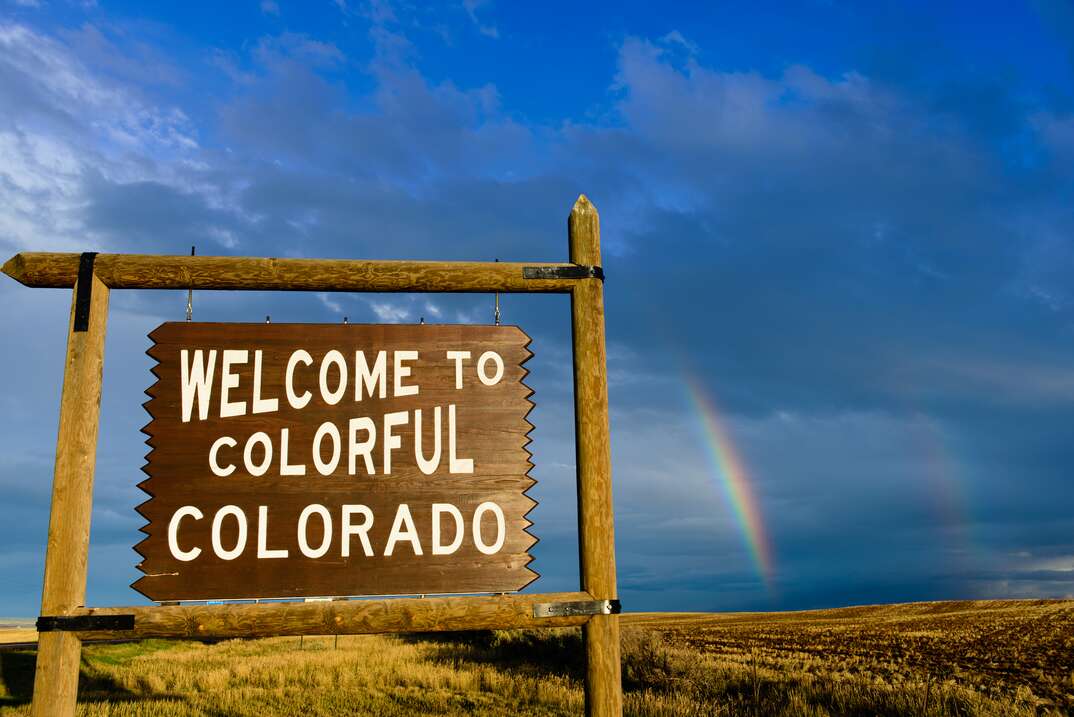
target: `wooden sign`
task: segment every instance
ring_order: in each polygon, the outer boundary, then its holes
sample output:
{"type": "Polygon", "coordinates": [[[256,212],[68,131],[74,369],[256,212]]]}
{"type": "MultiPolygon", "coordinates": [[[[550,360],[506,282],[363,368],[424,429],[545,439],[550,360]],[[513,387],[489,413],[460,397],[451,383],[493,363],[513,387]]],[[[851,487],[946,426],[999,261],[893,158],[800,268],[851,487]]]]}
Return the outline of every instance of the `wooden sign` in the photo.
{"type": "Polygon", "coordinates": [[[145,540],[136,546],[144,575],[132,587],[155,601],[322,596],[500,592],[519,590],[538,576],[527,567],[535,538],[525,531],[534,501],[524,494],[535,483],[529,476],[530,389],[523,384],[529,339],[518,327],[445,325],[216,324],[175,322],[164,324],[150,334],[157,381],[148,391],[148,479],[140,485],[152,497],[137,509],[148,521],[145,540]]]}
{"type": "Polygon", "coordinates": [[[505,629],[583,626],[587,716],[622,717],[622,694],[604,323],[599,214],[585,196],[578,197],[568,218],[569,262],[451,262],[26,252],[8,259],[1,271],[29,287],[73,289],[42,592],[32,713],[50,717],[75,717],[83,640],[187,639],[505,629]],[[431,596],[431,592],[516,590],[535,578],[526,552],[536,540],[526,532],[528,476],[529,389],[522,385],[528,340],[518,329],[494,327],[247,325],[166,324],[152,333],[158,383],[149,390],[149,480],[141,484],[154,497],[138,509],[148,518],[138,590],[159,601],[220,599],[186,605],[86,607],[86,577],[108,302],[113,289],[359,292],[569,293],[571,310],[580,587],[576,592],[431,596]],[[308,595],[417,593],[413,598],[223,604],[227,598],[308,595]]]}

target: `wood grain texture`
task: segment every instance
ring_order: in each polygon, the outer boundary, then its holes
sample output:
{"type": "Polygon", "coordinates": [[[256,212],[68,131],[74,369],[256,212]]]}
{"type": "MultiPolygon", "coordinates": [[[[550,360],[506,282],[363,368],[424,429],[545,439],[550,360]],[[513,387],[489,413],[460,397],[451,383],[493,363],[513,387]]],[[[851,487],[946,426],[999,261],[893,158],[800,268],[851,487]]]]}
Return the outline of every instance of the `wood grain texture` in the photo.
{"type": "MultiPolygon", "coordinates": [[[[85,602],[88,550],[109,289],[93,275],[88,329],[77,332],[73,331],[77,286],[73,292],[61,401],[52,497],[42,596],[42,615],[68,615],[85,602]]],[[[80,641],[71,634],[41,634],[38,647],[32,713],[37,717],[74,715],[81,648],[80,641]]]]}
{"type": "MultiPolygon", "coordinates": [[[[565,268],[573,265],[564,263],[383,261],[168,255],[102,254],[96,256],[95,270],[103,282],[113,289],[206,289],[373,292],[525,292],[569,293],[577,279],[527,279],[523,277],[523,267],[565,268]]],[[[26,286],[45,288],[73,287],[78,269],[79,254],[74,253],[23,252],[4,263],[3,272],[26,286]]]]}
{"type": "MultiPolygon", "coordinates": [[[[614,542],[610,440],[608,417],[603,283],[595,278],[579,282],[572,293],[572,327],[573,335],[581,588],[598,599],[617,598],[614,542]]],[[[619,716],[622,712],[618,615],[601,615],[586,623],[584,630],[587,656],[586,693],[587,714],[596,717],[619,716]]],[[[595,208],[583,194],[574,206],[567,221],[571,262],[600,266],[599,216],[595,208]]]]}
{"type": "Polygon", "coordinates": [[[135,626],[133,631],[95,631],[74,633],[85,640],[164,638],[219,638],[346,634],[397,633],[568,626],[585,624],[589,616],[533,618],[533,606],[538,603],[582,601],[592,599],[586,593],[573,593],[343,600],[327,602],[292,602],[249,604],[114,607],[82,609],[75,614],[94,615],[134,615],[135,626]]]}
{"type": "MultiPolygon", "coordinates": [[[[536,503],[524,493],[535,483],[529,476],[530,389],[524,385],[529,338],[515,326],[409,325],[207,324],[177,322],[164,324],[149,335],[155,343],[147,353],[158,361],[146,408],[153,420],[144,428],[150,447],[142,488],[153,497],[137,509],[149,522],[137,550],[144,558],[135,588],[155,601],[325,596],[503,592],[519,590],[538,576],[527,567],[534,542],[526,515],[536,503]],[[181,351],[218,352],[208,417],[200,421],[196,404],[189,422],[181,421],[181,351]],[[261,354],[261,397],[278,399],[278,411],[220,418],[223,350],[246,350],[247,361],[234,367],[239,382],[228,398],[253,406],[255,352],[261,354]],[[223,559],[211,549],[213,515],[224,506],[238,506],[247,520],[246,550],[235,559],[223,559]],[[325,506],[333,522],[328,552],[317,559],[301,554],[297,536],[300,513],[312,504],[325,506]],[[451,555],[431,554],[432,504],[453,504],[464,517],[462,545],[451,555]],[[477,507],[488,500],[503,508],[506,542],[496,554],[485,555],[476,546],[471,519],[477,507]],[[386,351],[387,397],[354,394],[356,350],[372,362],[378,351],[386,351]],[[348,367],[348,386],[335,406],[323,401],[318,385],[322,357],[339,350],[348,367]],[[370,417],[378,433],[370,475],[363,457],[348,461],[349,420],[370,417]],[[314,435],[325,422],[338,427],[342,443],[339,463],[325,476],[314,465],[314,435]],[[373,555],[366,555],[359,537],[342,538],[341,519],[343,505],[366,505],[374,517],[368,536],[373,555]],[[246,440],[260,431],[269,437],[274,455],[264,476],[252,476],[243,465],[246,440]],[[418,556],[410,542],[396,542],[392,556],[383,555],[400,503],[408,505],[423,552],[418,556]],[[430,476],[420,471],[415,456],[415,410],[422,409],[422,453],[429,457],[436,442],[434,407],[440,407],[440,464],[430,476]],[[288,359],[297,348],[308,352],[314,363],[295,369],[294,392],[312,392],[309,404],[299,410],[288,405],[284,383],[288,359]],[[184,518],[178,542],[183,550],[202,549],[192,561],[178,561],[168,547],[168,526],[179,507],[196,506],[205,518],[184,518]],[[393,354],[397,349],[419,352],[404,383],[420,387],[417,395],[393,397],[393,354]],[[409,422],[395,429],[401,447],[391,452],[391,475],[384,475],[383,416],[389,412],[407,412],[409,422]],[[478,358],[488,350],[503,357],[503,378],[493,386],[484,385],[477,376],[478,358]],[[473,460],[473,473],[449,473],[450,412],[454,405],[457,456],[473,460]],[[227,478],[212,474],[209,464],[210,447],[221,435],[233,438],[238,445],[221,449],[217,464],[236,466],[227,478]],[[289,551],[286,558],[257,558],[262,506],[268,518],[264,548],[289,551]],[[282,429],[287,429],[288,464],[304,465],[304,475],[281,474],[282,429]],[[463,389],[456,389],[456,366],[447,351],[470,351],[471,359],[463,364],[463,389]]],[[[220,543],[229,549],[238,543],[238,521],[231,516],[220,524],[220,543]]],[[[325,532],[321,517],[313,517],[306,528],[311,547],[320,545],[325,532]]],[[[486,513],[480,528],[483,543],[495,543],[495,518],[486,513]]],[[[457,524],[448,516],[440,543],[452,543],[457,524]]],[[[331,459],[331,438],[321,445],[321,460],[331,459]]],[[[330,389],[336,388],[339,374],[334,367],[328,371],[330,389]]],[[[259,464],[264,453],[261,445],[250,453],[259,464]]]]}

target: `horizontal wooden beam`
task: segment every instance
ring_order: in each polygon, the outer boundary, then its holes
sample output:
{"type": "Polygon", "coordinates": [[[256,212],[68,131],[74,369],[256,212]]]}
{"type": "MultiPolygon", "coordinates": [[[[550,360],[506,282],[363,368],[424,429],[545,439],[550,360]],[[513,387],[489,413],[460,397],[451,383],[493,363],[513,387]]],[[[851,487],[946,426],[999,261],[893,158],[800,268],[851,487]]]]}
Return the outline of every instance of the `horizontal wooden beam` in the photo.
{"type": "Polygon", "coordinates": [[[149,606],[82,608],[67,612],[67,617],[133,615],[133,629],[80,631],[74,633],[85,641],[156,638],[184,638],[191,639],[421,632],[575,626],[585,624],[592,615],[575,615],[552,617],[535,617],[534,607],[538,605],[591,601],[593,597],[584,592],[565,593],[347,600],[324,602],[288,602],[252,604],[149,606]]]}
{"type": "MultiPolygon", "coordinates": [[[[568,263],[383,261],[168,255],[97,254],[94,265],[95,275],[110,289],[186,289],[379,292],[523,292],[569,293],[583,276],[579,266],[568,263]]],[[[23,252],[4,263],[3,272],[26,286],[44,288],[68,288],[73,286],[78,272],[80,254],[74,253],[23,252]]]]}

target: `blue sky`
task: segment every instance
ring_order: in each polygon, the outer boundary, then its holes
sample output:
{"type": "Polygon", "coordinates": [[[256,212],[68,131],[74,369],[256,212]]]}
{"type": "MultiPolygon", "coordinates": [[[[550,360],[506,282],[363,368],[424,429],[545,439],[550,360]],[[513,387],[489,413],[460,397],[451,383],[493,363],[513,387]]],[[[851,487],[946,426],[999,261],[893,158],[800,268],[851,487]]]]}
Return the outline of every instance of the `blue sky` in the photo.
{"type": "MultiPolygon", "coordinates": [[[[0,4],[0,254],[44,250],[221,254],[379,258],[564,260],[566,215],[579,192],[592,198],[602,216],[620,588],[626,609],[783,609],[903,600],[1074,595],[1074,186],[1074,6],[1067,0],[1026,3],[616,3],[287,3],[68,3],[39,1],[0,4]],[[754,501],[751,525],[735,497],[754,501]]],[[[4,328],[0,437],[0,614],[35,615],[39,598],[69,292],[27,289],[0,281],[0,315],[4,328]]],[[[142,458],[143,391],[151,382],[145,335],[160,322],[183,317],[185,294],[117,291],[112,297],[90,563],[89,605],[134,603],[142,458]]],[[[507,296],[503,317],[533,335],[534,441],[538,590],[574,589],[577,579],[568,308],[566,298],[507,296]]],[[[233,294],[198,292],[195,319],[229,320],[489,322],[491,296],[233,294]]]]}

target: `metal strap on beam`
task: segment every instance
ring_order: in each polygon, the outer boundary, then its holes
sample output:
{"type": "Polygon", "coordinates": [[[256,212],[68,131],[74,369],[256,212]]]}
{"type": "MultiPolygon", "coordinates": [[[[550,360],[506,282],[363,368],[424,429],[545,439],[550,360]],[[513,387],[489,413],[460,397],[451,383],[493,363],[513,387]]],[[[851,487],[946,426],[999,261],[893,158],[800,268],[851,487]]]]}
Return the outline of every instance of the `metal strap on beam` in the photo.
{"type": "Polygon", "coordinates": [[[538,603],[533,606],[533,617],[539,618],[598,615],[609,615],[621,613],[621,602],[617,599],[601,600],[566,602],[538,603]]]}
{"type": "Polygon", "coordinates": [[[120,614],[116,615],[86,615],[64,616],[40,616],[36,623],[37,632],[79,632],[105,630],[133,630],[135,626],[135,616],[131,614],[120,614]]]}
{"type": "Polygon", "coordinates": [[[573,280],[593,278],[604,280],[604,273],[601,266],[575,265],[571,266],[528,266],[523,268],[523,279],[558,279],[573,280]]]}
{"type": "Polygon", "coordinates": [[[85,252],[80,255],[76,289],[76,295],[73,330],[75,332],[86,332],[88,328],[91,303],[94,265],[97,252],[85,252]]]}

